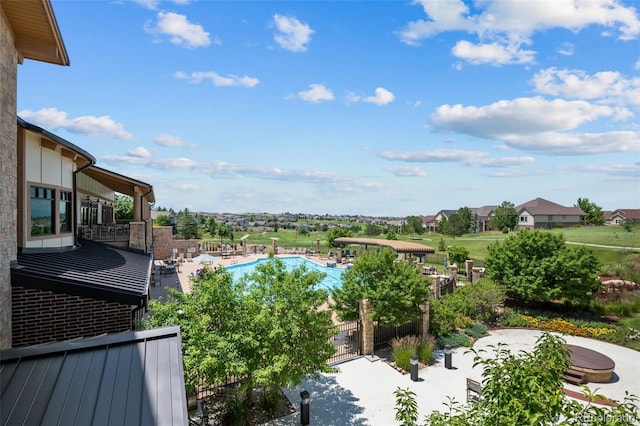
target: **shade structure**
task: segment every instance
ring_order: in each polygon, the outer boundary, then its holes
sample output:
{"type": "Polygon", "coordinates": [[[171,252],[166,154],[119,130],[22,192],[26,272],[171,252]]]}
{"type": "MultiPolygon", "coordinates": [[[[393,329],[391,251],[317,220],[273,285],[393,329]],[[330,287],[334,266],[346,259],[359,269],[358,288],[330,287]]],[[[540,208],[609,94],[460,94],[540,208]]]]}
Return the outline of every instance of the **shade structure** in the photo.
{"type": "Polygon", "coordinates": [[[207,253],[204,253],[193,258],[192,260],[196,262],[210,264],[215,262],[219,259],[207,253]]]}

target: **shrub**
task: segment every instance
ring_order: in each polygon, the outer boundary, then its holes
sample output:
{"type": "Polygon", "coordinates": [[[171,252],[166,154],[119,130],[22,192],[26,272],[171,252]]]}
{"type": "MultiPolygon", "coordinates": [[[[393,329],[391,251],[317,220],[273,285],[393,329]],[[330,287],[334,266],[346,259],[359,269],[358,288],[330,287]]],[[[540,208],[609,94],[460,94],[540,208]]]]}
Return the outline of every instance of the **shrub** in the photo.
{"type": "Polygon", "coordinates": [[[432,336],[427,336],[426,340],[418,345],[417,352],[418,357],[420,362],[424,364],[429,364],[433,359],[433,354],[436,343],[436,339],[432,336]]]}
{"type": "Polygon", "coordinates": [[[465,346],[467,347],[471,346],[472,342],[466,334],[457,332],[454,332],[438,339],[438,345],[442,348],[448,345],[452,347],[452,348],[465,346]]]}
{"type": "Polygon", "coordinates": [[[455,329],[464,329],[470,326],[473,322],[471,318],[467,316],[461,315],[457,315],[454,321],[454,325],[455,329]]]}
{"type": "Polygon", "coordinates": [[[429,364],[433,358],[433,352],[435,345],[435,338],[428,336],[425,342],[421,342],[417,336],[406,336],[401,338],[396,338],[391,341],[394,361],[396,365],[406,371],[410,371],[410,360],[412,355],[417,355],[420,362],[424,364],[429,364]]]}
{"type": "Polygon", "coordinates": [[[410,359],[412,355],[416,354],[420,342],[417,336],[406,336],[401,338],[394,338],[391,343],[395,365],[408,372],[410,368],[410,359]]]}
{"type": "Polygon", "coordinates": [[[445,299],[437,300],[439,299],[430,299],[430,332],[437,336],[443,336],[448,334],[454,330],[454,321],[456,317],[456,312],[453,308],[450,303],[445,303],[445,299]]]}
{"type": "Polygon", "coordinates": [[[527,327],[529,326],[528,322],[515,311],[510,308],[505,308],[504,319],[503,321],[505,326],[510,327],[527,327]]]}
{"type": "Polygon", "coordinates": [[[479,323],[474,323],[469,326],[470,327],[465,328],[464,332],[469,336],[476,338],[476,339],[485,335],[487,331],[487,329],[483,324],[479,323]]]}

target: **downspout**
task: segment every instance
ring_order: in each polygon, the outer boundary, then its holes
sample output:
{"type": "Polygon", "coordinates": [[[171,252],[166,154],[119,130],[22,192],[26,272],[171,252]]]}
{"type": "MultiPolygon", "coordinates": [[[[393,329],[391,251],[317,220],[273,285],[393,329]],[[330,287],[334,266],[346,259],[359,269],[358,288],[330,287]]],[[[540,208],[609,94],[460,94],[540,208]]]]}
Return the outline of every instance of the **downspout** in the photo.
{"type": "Polygon", "coordinates": [[[77,195],[77,173],[81,172],[86,169],[96,164],[96,159],[89,159],[89,163],[84,166],[73,172],[73,180],[72,184],[73,188],[73,209],[74,207],[73,214],[73,227],[74,243],[74,247],[77,247],[78,243],[77,224],[78,221],[77,216],[78,216],[77,209],[78,198],[77,195]]]}
{"type": "MultiPolygon", "coordinates": [[[[149,248],[147,245],[147,231],[148,219],[144,219],[144,206],[142,201],[143,201],[145,197],[153,191],[153,188],[150,184],[149,189],[149,191],[142,195],[141,198],[140,208],[141,212],[141,216],[140,216],[145,224],[145,229],[144,227],[145,233],[144,237],[145,243],[145,253],[148,253],[149,248]]],[[[155,202],[151,204],[150,209],[155,203],[155,202]]]]}

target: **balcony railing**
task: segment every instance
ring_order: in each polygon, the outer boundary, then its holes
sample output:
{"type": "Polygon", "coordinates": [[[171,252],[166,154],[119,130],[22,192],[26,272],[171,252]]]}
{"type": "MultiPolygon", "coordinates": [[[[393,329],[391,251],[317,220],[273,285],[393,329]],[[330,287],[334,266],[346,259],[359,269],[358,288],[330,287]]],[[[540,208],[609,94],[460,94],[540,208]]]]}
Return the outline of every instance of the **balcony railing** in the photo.
{"type": "Polygon", "coordinates": [[[124,224],[109,224],[101,225],[81,226],[79,236],[82,238],[95,241],[129,241],[130,228],[128,223],[124,224]]]}

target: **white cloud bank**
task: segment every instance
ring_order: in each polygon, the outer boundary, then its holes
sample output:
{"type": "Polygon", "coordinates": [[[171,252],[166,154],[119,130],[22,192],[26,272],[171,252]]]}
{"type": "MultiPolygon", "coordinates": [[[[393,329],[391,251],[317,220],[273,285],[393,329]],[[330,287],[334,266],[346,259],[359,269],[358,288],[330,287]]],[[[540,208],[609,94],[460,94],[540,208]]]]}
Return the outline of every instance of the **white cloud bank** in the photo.
{"type": "Polygon", "coordinates": [[[110,116],[83,116],[69,119],[66,112],[60,111],[55,108],[45,108],[38,111],[24,110],[18,113],[19,116],[28,121],[40,125],[48,130],[55,129],[63,129],[73,133],[89,135],[90,136],[108,136],[123,140],[129,140],[133,139],[133,135],[125,130],[122,124],[114,121],[110,116]]]}
{"type": "Polygon", "coordinates": [[[452,50],[453,55],[472,64],[529,64],[535,60],[535,51],[524,48],[532,43],[532,35],[536,32],[556,28],[562,28],[575,32],[592,25],[598,25],[610,32],[616,32],[620,40],[631,40],[637,38],[640,33],[640,19],[634,7],[624,5],[616,0],[591,0],[585,1],[563,0],[554,0],[551,8],[549,2],[524,0],[499,0],[475,2],[473,11],[461,0],[416,0],[412,3],[422,6],[427,18],[410,22],[397,33],[403,42],[410,45],[419,45],[422,40],[444,32],[455,31],[462,31],[477,37],[475,41],[461,40],[456,43],[452,50]]]}

